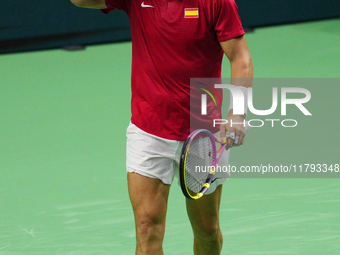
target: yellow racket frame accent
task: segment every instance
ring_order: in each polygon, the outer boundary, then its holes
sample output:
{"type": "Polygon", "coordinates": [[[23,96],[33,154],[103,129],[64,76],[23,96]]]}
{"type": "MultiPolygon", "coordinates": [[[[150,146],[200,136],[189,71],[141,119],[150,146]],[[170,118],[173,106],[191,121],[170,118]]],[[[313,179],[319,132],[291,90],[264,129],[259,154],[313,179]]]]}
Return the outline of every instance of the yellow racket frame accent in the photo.
{"type": "MultiPolygon", "coordinates": [[[[186,197],[191,199],[196,200],[202,197],[206,191],[210,188],[213,177],[215,175],[216,171],[216,166],[212,165],[209,171],[209,173],[205,183],[203,185],[201,189],[197,194],[194,195],[190,194],[194,192],[189,192],[189,188],[187,187],[186,180],[186,171],[181,168],[185,168],[186,164],[187,155],[191,144],[189,144],[186,148],[186,152],[182,151],[181,158],[184,162],[181,161],[180,168],[180,177],[181,187],[183,192],[186,197]],[[183,159],[183,155],[184,153],[184,157],[183,159]]],[[[201,132],[205,132],[209,135],[212,140],[213,143],[217,142],[221,144],[218,148],[214,147],[214,153],[216,153],[215,157],[217,158],[217,163],[226,144],[227,138],[230,137],[232,132],[227,132],[226,136],[222,139],[212,134],[209,130],[203,129],[199,129],[194,131],[190,134],[188,138],[193,135],[195,136],[197,133],[201,132]]],[[[184,143],[183,149],[185,148],[185,144],[184,143]]]]}
{"type": "MultiPolygon", "coordinates": [[[[198,192],[200,193],[198,193],[194,196],[191,195],[187,186],[186,184],[185,187],[187,192],[187,193],[192,199],[196,200],[202,197],[205,194],[198,192]]],[[[214,175],[216,171],[216,168],[213,166],[212,165],[210,172],[209,170],[209,174],[213,174],[214,175]]],[[[187,148],[185,156],[184,165],[186,165],[186,159],[188,150],[189,152],[190,144],[187,148]]],[[[205,183],[202,187],[202,188],[205,187],[210,188],[211,184],[207,183],[205,183]]],[[[184,170],[183,174],[185,182],[186,183],[186,177],[185,172],[184,170]]]]}

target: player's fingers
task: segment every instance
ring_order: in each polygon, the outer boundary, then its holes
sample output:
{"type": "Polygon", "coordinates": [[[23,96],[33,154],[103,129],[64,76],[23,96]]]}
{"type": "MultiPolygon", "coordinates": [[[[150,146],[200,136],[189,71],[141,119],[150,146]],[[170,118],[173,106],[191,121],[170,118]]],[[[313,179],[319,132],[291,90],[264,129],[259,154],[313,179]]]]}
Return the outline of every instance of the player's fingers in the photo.
{"type": "Polygon", "coordinates": [[[239,132],[236,132],[235,134],[235,138],[233,142],[233,146],[239,146],[240,138],[239,132]]]}
{"type": "Polygon", "coordinates": [[[243,137],[242,135],[239,139],[239,146],[244,144],[245,138],[244,134],[243,137]]]}
{"type": "Polygon", "coordinates": [[[240,144],[239,145],[240,137],[239,136],[235,136],[235,139],[233,143],[234,148],[235,146],[239,146],[240,144]]]}
{"type": "Polygon", "coordinates": [[[232,147],[234,143],[234,139],[232,138],[228,138],[227,140],[227,144],[226,149],[228,149],[232,147]]]}
{"type": "Polygon", "coordinates": [[[220,131],[220,138],[222,139],[226,137],[226,128],[222,125],[221,124],[220,131]]]}
{"type": "Polygon", "coordinates": [[[241,143],[242,141],[242,146],[244,144],[246,135],[245,134],[242,138],[241,143]]]}
{"type": "Polygon", "coordinates": [[[235,146],[239,146],[243,144],[244,142],[245,133],[243,131],[239,130],[240,131],[236,131],[234,143],[233,145],[235,146]]]}

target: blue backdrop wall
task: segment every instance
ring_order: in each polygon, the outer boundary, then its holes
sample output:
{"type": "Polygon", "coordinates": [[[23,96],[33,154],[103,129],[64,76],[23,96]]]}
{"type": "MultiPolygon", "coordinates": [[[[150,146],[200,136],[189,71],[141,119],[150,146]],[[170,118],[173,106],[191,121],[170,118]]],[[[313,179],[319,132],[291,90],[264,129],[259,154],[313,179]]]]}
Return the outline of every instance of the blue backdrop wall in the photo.
{"type": "MultiPolygon", "coordinates": [[[[104,15],[98,10],[92,10],[74,7],[71,2],[67,0],[50,0],[46,1],[32,0],[28,1],[10,0],[2,0],[0,8],[0,53],[5,53],[28,50],[33,50],[60,47],[71,45],[84,45],[131,40],[129,22],[126,14],[120,11],[115,11],[108,15],[104,15]]],[[[287,0],[283,1],[273,0],[236,0],[238,5],[241,18],[244,26],[253,28],[257,27],[313,20],[340,17],[340,0],[287,0]]]]}

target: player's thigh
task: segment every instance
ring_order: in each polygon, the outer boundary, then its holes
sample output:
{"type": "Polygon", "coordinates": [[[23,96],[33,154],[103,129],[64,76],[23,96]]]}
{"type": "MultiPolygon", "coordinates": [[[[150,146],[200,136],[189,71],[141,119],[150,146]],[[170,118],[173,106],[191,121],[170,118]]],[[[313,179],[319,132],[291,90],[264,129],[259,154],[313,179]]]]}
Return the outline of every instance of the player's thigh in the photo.
{"type": "Polygon", "coordinates": [[[132,173],[128,172],[128,185],[129,195],[133,209],[135,215],[136,223],[146,223],[150,221],[156,224],[160,223],[165,222],[165,218],[167,209],[168,195],[169,195],[170,185],[164,184],[161,180],[144,176],[137,173],[132,173]]]}
{"type": "Polygon", "coordinates": [[[187,213],[194,231],[200,232],[204,232],[213,233],[219,228],[219,212],[222,190],[222,185],[219,185],[213,193],[208,195],[205,195],[201,198],[197,200],[193,200],[187,199],[186,201],[187,213]]]}

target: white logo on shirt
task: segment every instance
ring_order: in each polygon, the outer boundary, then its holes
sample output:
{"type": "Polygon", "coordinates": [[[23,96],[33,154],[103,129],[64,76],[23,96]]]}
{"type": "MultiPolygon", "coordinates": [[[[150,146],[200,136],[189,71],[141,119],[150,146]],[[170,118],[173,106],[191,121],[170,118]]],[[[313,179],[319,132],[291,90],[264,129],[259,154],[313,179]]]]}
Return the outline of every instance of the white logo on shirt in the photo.
{"type": "Polygon", "coordinates": [[[149,5],[145,5],[143,1],[141,4],[141,7],[149,7],[154,8],[154,6],[149,5]]]}

